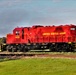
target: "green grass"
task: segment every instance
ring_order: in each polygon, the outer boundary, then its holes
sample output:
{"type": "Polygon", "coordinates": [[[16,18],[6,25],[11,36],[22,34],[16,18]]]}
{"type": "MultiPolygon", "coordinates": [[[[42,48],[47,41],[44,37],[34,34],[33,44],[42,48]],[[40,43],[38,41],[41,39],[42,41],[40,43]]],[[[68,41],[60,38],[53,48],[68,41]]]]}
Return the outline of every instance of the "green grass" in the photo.
{"type": "Polygon", "coordinates": [[[64,59],[56,58],[58,59],[50,58],[27,58],[25,59],[11,60],[5,61],[1,61],[0,64],[0,75],[76,75],[76,60],[74,59],[64,59]]]}

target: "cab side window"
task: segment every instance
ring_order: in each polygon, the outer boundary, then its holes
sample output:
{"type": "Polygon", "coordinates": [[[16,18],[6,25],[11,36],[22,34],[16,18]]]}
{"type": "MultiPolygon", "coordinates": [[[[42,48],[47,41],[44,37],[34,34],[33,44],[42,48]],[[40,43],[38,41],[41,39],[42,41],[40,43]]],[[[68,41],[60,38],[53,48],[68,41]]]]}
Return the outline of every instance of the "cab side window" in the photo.
{"type": "Polygon", "coordinates": [[[16,31],[16,35],[19,35],[20,32],[18,31],[16,31]]]}

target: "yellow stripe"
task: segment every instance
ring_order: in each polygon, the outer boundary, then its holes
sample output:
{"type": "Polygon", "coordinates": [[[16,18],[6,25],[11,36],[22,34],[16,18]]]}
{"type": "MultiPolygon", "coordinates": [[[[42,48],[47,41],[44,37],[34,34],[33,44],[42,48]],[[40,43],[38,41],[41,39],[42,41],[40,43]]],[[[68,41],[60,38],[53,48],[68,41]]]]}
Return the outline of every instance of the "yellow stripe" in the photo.
{"type": "Polygon", "coordinates": [[[5,45],[7,44],[2,44],[5,45]]]}
{"type": "Polygon", "coordinates": [[[43,33],[43,35],[50,35],[50,33],[43,33]]]}
{"type": "Polygon", "coordinates": [[[68,44],[71,44],[71,42],[68,42],[68,44]]]}

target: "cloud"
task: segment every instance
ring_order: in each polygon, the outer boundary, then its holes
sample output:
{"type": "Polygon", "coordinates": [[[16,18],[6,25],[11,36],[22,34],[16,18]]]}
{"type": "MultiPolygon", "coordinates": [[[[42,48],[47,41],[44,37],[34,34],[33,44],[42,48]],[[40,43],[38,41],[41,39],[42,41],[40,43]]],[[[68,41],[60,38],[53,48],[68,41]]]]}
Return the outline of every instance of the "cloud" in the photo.
{"type": "Polygon", "coordinates": [[[58,3],[56,2],[61,2],[63,0],[52,0],[52,1],[58,3]]]}
{"type": "Polygon", "coordinates": [[[9,6],[19,5],[25,3],[29,3],[33,0],[8,0],[4,1],[6,0],[1,0],[0,3],[0,7],[11,7],[9,6]]]}
{"type": "Polygon", "coordinates": [[[54,25],[65,24],[72,23],[76,23],[75,20],[76,16],[74,15],[72,15],[76,13],[76,9],[74,8],[65,8],[65,6],[60,7],[62,5],[57,5],[59,6],[58,8],[56,4],[55,6],[55,3],[52,2],[60,2],[63,0],[48,0],[50,1],[46,0],[47,1],[39,0],[0,0],[0,36],[4,36],[8,33],[11,33],[14,28],[18,26],[27,26],[25,27],[39,24],[46,25],[54,25]],[[50,3],[51,1],[52,3],[52,4],[50,3]],[[36,4],[37,3],[39,4],[36,4]]]}
{"type": "Polygon", "coordinates": [[[62,24],[75,23],[75,19],[74,21],[75,17],[71,13],[71,16],[69,12],[73,13],[73,10],[75,10],[75,9],[69,10],[71,9],[66,10],[68,9],[65,10],[61,9],[60,8],[61,12],[58,10],[56,10],[52,9],[46,12],[45,13],[46,10],[43,11],[41,7],[41,10],[40,8],[38,9],[34,8],[31,10],[29,10],[21,8],[13,8],[9,9],[6,9],[0,12],[0,36],[4,36],[8,33],[11,33],[14,28],[18,26],[25,26],[25,27],[39,24],[44,25],[58,25],[62,24]],[[65,14],[64,18],[63,16],[63,11],[65,14]]]}
{"type": "Polygon", "coordinates": [[[27,14],[27,11],[22,9],[15,9],[9,10],[10,9],[6,10],[5,10],[1,13],[0,14],[0,35],[6,35],[6,33],[8,33],[12,31],[14,27],[15,27],[20,23],[24,21],[26,22],[28,17],[29,17],[29,11],[27,14]]]}

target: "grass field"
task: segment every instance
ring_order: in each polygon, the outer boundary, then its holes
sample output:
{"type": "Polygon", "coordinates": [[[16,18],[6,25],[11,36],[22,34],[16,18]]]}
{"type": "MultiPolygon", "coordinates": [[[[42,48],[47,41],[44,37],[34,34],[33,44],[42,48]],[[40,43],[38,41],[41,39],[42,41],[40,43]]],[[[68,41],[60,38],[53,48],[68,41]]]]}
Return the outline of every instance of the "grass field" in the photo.
{"type": "Polygon", "coordinates": [[[67,59],[63,58],[65,59],[57,58],[58,59],[50,58],[28,58],[24,59],[12,60],[2,61],[1,59],[0,64],[0,75],[76,75],[76,59],[67,59]]]}

